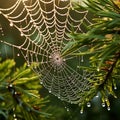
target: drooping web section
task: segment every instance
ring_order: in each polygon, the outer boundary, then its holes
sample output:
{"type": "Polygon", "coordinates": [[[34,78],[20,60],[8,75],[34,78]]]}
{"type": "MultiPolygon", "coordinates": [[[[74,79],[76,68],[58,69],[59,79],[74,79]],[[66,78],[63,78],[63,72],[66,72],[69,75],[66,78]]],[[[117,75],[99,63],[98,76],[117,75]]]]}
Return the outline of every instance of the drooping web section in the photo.
{"type": "MultiPolygon", "coordinates": [[[[78,33],[82,33],[86,32],[84,24],[88,25],[92,23],[88,19],[88,11],[78,8],[74,9],[73,3],[69,0],[14,0],[10,1],[1,0],[0,7],[0,14],[6,18],[9,22],[10,27],[13,27],[19,31],[22,38],[21,40],[16,40],[14,43],[9,41],[0,41],[12,47],[19,49],[24,57],[29,66],[32,64],[34,70],[37,74],[41,76],[40,80],[44,87],[48,89],[48,91],[56,96],[62,100],[75,104],[81,102],[82,98],[81,94],[90,89],[91,85],[88,80],[94,76],[90,73],[84,70],[80,70],[78,67],[84,62],[83,58],[80,56],[73,56],[70,54],[62,56],[64,48],[68,42],[73,41],[67,34],[73,31],[78,33]]],[[[2,32],[2,26],[1,29],[2,32]]]]}

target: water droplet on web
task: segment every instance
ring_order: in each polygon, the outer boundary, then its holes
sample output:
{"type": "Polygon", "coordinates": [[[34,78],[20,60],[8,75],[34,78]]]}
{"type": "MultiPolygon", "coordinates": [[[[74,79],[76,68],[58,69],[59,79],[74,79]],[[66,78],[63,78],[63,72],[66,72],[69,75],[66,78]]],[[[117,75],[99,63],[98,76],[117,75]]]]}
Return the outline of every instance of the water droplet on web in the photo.
{"type": "Polygon", "coordinates": [[[84,62],[83,55],[81,58],[81,62],[84,62]]]}
{"type": "Polygon", "coordinates": [[[28,68],[30,65],[31,64],[27,64],[28,68]]]}
{"type": "Polygon", "coordinates": [[[102,106],[103,107],[105,107],[105,103],[103,101],[102,106]]]}
{"type": "Polygon", "coordinates": [[[118,89],[116,88],[118,87],[114,86],[114,90],[118,89]]]}
{"type": "Polygon", "coordinates": [[[49,93],[51,93],[51,90],[49,90],[49,93]]]}
{"type": "Polygon", "coordinates": [[[13,117],[16,117],[16,114],[13,114],[13,117]]]}
{"type": "Polygon", "coordinates": [[[19,57],[20,55],[18,52],[17,56],[19,57]]]}
{"type": "Polygon", "coordinates": [[[41,86],[43,83],[41,80],[40,82],[41,86]]]}
{"type": "Polygon", "coordinates": [[[106,103],[108,100],[108,98],[105,98],[106,103]]]}
{"type": "Polygon", "coordinates": [[[91,103],[89,101],[87,104],[87,107],[91,107],[91,103]]]}
{"type": "Polygon", "coordinates": [[[11,85],[10,83],[9,87],[13,87],[12,83],[11,85]]]}
{"type": "Polygon", "coordinates": [[[20,35],[23,36],[24,34],[23,35],[22,31],[20,35]]]}
{"type": "Polygon", "coordinates": [[[95,97],[98,98],[100,96],[96,95],[95,97]]]}
{"type": "Polygon", "coordinates": [[[58,96],[58,99],[60,99],[60,96],[58,96]]]}
{"type": "Polygon", "coordinates": [[[69,108],[67,108],[67,113],[69,110],[69,108]]]}
{"type": "Polygon", "coordinates": [[[110,111],[110,106],[109,107],[108,105],[107,110],[110,111]]]}
{"type": "Polygon", "coordinates": [[[13,27],[13,23],[11,21],[10,23],[10,27],[13,27]]]}
{"type": "Polygon", "coordinates": [[[80,110],[80,114],[83,114],[83,110],[80,110]]]}
{"type": "Polygon", "coordinates": [[[100,70],[98,67],[97,69],[98,73],[100,70]]]}

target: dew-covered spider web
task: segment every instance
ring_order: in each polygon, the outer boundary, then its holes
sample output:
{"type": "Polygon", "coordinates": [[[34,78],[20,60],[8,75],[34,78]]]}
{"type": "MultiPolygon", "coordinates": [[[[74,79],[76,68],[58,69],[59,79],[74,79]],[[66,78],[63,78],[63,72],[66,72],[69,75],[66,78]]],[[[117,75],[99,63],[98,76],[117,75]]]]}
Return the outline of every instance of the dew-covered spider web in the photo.
{"type": "MultiPolygon", "coordinates": [[[[0,16],[4,17],[8,22],[10,27],[15,29],[20,33],[21,39],[12,41],[13,40],[5,40],[5,34],[4,27],[0,23],[0,29],[1,35],[3,39],[1,40],[1,44],[5,44],[14,48],[16,48],[21,52],[27,63],[30,67],[32,64],[33,69],[40,77],[40,82],[49,92],[56,96],[60,99],[68,102],[76,104],[82,102],[82,95],[85,91],[89,91],[91,84],[88,79],[92,79],[93,75],[89,72],[85,70],[80,69],[80,66],[88,61],[82,56],[74,56],[70,53],[63,56],[64,49],[69,42],[75,40],[68,36],[73,31],[77,33],[82,33],[86,32],[85,24],[86,25],[92,24],[91,23],[88,18],[90,13],[86,10],[83,10],[79,8],[74,8],[74,4],[73,1],[67,0],[6,0],[0,0],[0,16]]],[[[78,2],[81,4],[81,1],[78,2]]]]}

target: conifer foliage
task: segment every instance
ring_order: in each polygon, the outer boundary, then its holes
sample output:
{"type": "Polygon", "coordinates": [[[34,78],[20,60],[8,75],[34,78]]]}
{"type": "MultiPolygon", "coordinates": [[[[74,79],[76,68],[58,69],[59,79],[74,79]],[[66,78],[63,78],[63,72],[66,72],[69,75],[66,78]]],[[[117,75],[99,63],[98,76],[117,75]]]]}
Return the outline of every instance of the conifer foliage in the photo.
{"type": "Polygon", "coordinates": [[[11,60],[9,59],[5,61],[0,63],[0,119],[5,120],[5,119],[10,120],[32,120],[46,120],[44,119],[50,117],[50,114],[47,114],[44,108],[45,104],[49,101],[48,100],[47,98],[42,98],[39,93],[39,91],[41,88],[41,86],[39,84],[38,76],[35,75],[30,68],[27,68],[26,64],[25,64],[19,68],[16,69],[14,60],[11,60]]]}

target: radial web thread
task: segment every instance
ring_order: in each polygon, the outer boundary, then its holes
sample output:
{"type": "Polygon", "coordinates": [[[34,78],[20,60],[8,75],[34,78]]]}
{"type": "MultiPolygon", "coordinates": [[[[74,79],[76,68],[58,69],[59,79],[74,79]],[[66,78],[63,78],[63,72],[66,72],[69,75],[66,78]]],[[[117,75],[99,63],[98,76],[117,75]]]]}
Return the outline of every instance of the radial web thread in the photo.
{"type": "MultiPolygon", "coordinates": [[[[92,74],[87,72],[88,71],[78,69],[78,67],[84,62],[82,56],[73,56],[69,54],[62,56],[64,48],[68,42],[73,41],[68,35],[73,29],[77,33],[82,33],[86,32],[84,25],[84,23],[88,25],[92,23],[88,19],[88,11],[86,10],[74,9],[73,3],[69,0],[12,0],[10,4],[4,5],[5,0],[1,0],[0,7],[0,14],[9,21],[9,25],[19,31],[22,38],[22,40],[14,43],[2,40],[1,39],[1,43],[7,44],[9,46],[19,49],[24,57],[28,65],[32,65],[34,70],[37,74],[41,76],[40,79],[41,83],[48,91],[62,100],[72,103],[76,104],[82,101],[82,96],[79,95],[88,90],[91,86],[88,80],[93,76],[92,74]]],[[[2,31],[2,26],[0,30],[2,31]]]]}

